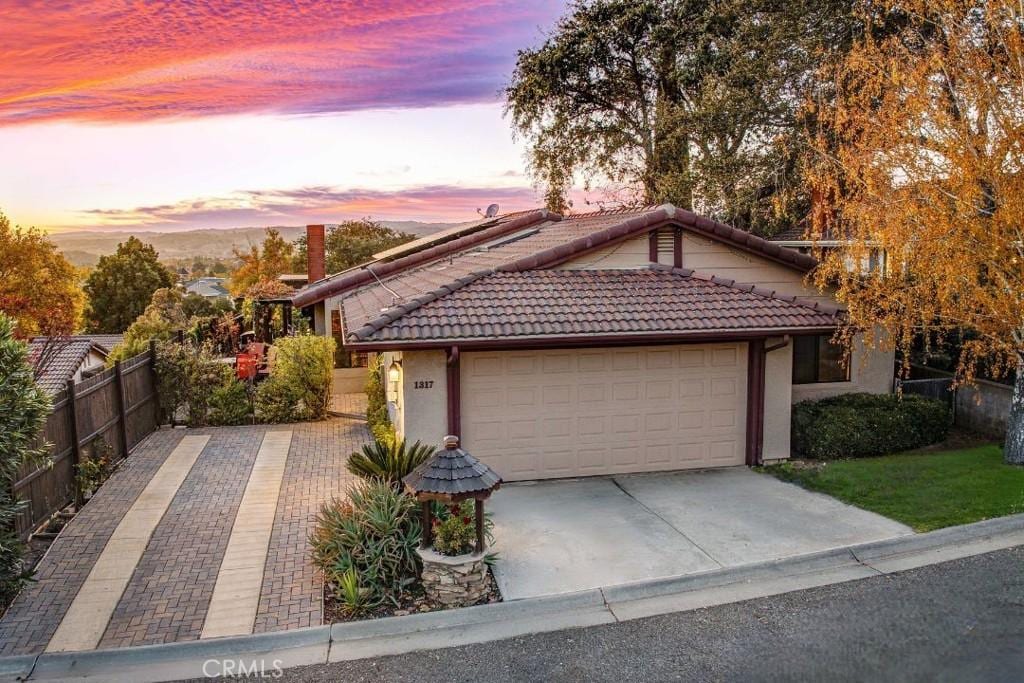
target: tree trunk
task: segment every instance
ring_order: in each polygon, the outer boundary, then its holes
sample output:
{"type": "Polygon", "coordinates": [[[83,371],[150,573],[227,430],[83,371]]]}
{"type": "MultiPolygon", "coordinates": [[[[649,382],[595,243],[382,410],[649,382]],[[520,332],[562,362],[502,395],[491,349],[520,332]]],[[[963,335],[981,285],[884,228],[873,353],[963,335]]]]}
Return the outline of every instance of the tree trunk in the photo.
{"type": "Polygon", "coordinates": [[[1020,358],[1018,362],[1016,377],[1013,389],[1004,452],[1004,459],[1008,464],[1024,465],[1024,358],[1020,358]]]}

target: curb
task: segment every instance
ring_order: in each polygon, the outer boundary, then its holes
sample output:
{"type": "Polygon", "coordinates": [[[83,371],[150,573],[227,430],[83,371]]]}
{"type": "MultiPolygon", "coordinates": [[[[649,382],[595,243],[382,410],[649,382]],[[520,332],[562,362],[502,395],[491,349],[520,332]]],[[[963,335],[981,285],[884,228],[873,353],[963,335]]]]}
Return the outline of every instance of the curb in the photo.
{"type": "Polygon", "coordinates": [[[1024,544],[1024,513],[956,527],[789,558],[686,575],[593,589],[573,593],[488,604],[468,608],[244,636],[107,650],[0,657],[0,680],[47,680],[160,681],[230,674],[273,674],[283,668],[388,655],[504,639],[527,634],[590,626],[740,601],[896,572],[1024,544]]]}

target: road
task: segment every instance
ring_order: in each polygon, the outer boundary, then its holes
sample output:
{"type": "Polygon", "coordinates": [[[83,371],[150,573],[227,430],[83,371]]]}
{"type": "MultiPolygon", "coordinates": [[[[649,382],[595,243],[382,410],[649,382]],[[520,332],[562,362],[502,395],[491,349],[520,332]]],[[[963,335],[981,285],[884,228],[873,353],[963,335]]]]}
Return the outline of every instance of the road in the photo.
{"type": "Polygon", "coordinates": [[[596,627],[568,630],[464,647],[288,670],[280,682],[475,681],[705,681],[774,681],[791,680],[854,681],[1024,681],[1024,547],[1017,548],[891,575],[706,609],[596,627]]]}

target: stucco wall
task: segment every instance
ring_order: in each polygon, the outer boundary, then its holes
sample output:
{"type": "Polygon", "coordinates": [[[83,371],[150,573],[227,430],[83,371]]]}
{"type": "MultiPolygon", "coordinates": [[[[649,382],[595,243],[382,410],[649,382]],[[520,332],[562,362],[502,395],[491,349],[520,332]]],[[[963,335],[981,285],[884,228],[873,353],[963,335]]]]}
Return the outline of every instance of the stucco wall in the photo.
{"type": "Polygon", "coordinates": [[[313,330],[315,334],[323,336],[329,336],[330,332],[326,322],[325,308],[326,302],[318,302],[313,305],[313,330]]]}
{"type": "MultiPolygon", "coordinates": [[[[786,459],[790,457],[791,416],[792,396],[792,355],[793,347],[791,342],[782,348],[768,351],[765,358],[765,406],[763,436],[763,457],[766,461],[786,459]]],[[[782,342],[782,338],[769,338],[766,343],[766,348],[782,342]]]]}
{"type": "MultiPolygon", "coordinates": [[[[683,235],[683,267],[717,275],[744,283],[754,283],[786,295],[796,295],[819,301],[828,302],[832,301],[831,295],[819,293],[814,287],[805,284],[803,273],[760,257],[684,230],[683,235]]],[[[646,267],[650,263],[649,237],[645,234],[568,261],[558,267],[562,269],[621,269],[646,267]]]]}
{"type": "Polygon", "coordinates": [[[891,393],[893,388],[894,368],[894,350],[869,349],[865,347],[862,337],[858,336],[855,340],[851,358],[851,379],[847,382],[839,382],[792,385],[792,402],[796,402],[804,400],[817,399],[840,394],[856,392],[875,393],[891,393]]]}
{"type": "Polygon", "coordinates": [[[649,237],[645,234],[640,237],[633,238],[608,247],[597,250],[566,262],[558,266],[559,269],[576,270],[611,269],[630,269],[646,267],[649,263],[649,237]]]}
{"type": "Polygon", "coordinates": [[[402,380],[399,393],[400,399],[396,410],[400,416],[401,426],[396,422],[396,429],[402,437],[411,442],[417,440],[430,445],[439,446],[447,428],[447,387],[446,356],[443,350],[422,350],[418,351],[407,351],[401,354],[402,370],[402,380]]]}
{"type": "Polygon", "coordinates": [[[800,296],[816,301],[833,302],[832,297],[818,292],[814,287],[805,284],[803,274],[790,268],[728,246],[722,243],[686,232],[683,233],[683,267],[735,280],[741,283],[752,283],[788,296],[800,296]]]}

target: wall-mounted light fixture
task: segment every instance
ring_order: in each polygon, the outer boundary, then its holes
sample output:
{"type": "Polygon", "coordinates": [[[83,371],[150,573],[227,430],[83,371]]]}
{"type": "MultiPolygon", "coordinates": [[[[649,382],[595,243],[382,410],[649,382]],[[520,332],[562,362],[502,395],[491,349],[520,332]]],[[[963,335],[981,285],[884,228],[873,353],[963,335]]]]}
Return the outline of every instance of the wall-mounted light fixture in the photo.
{"type": "Polygon", "coordinates": [[[401,377],[401,363],[397,360],[393,360],[388,369],[388,378],[389,382],[396,383],[400,381],[401,377]]]}

